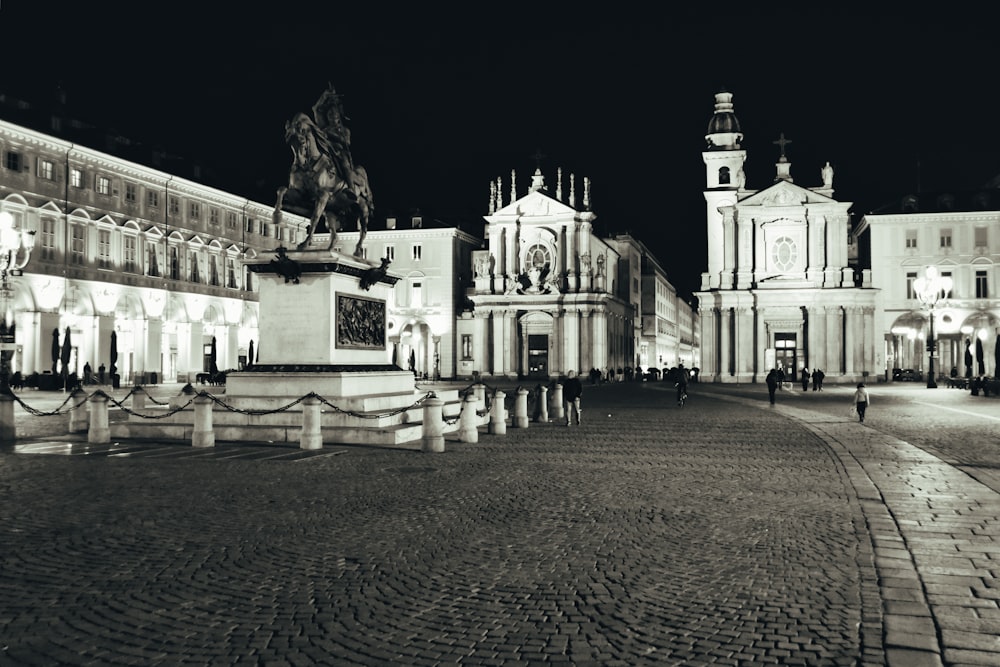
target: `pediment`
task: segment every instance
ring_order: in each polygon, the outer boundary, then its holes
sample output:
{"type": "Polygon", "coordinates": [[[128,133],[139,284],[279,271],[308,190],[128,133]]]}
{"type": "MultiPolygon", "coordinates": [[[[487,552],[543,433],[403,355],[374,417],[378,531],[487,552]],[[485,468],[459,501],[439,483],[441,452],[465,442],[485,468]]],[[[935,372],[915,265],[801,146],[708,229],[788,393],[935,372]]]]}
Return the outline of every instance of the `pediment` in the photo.
{"type": "Polygon", "coordinates": [[[844,204],[832,198],[787,181],[782,180],[740,201],[737,206],[741,208],[748,207],[777,207],[800,206],[820,204],[844,204]]]}
{"type": "Polygon", "coordinates": [[[521,198],[503,207],[490,216],[485,217],[490,222],[499,222],[506,219],[532,217],[575,216],[578,211],[540,191],[533,191],[521,198]]]}

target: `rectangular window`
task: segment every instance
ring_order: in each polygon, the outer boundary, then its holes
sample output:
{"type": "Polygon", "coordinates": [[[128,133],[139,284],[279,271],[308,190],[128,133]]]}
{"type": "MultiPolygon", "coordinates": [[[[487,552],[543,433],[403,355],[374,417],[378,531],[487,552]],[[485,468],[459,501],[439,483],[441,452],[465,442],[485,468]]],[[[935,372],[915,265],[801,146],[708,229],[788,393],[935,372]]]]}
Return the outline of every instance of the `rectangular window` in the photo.
{"type": "Polygon", "coordinates": [[[201,283],[199,267],[199,260],[197,252],[191,251],[189,254],[189,260],[190,268],[189,281],[195,283],[201,283]]]}
{"type": "Polygon", "coordinates": [[[97,175],[95,182],[95,189],[98,194],[105,195],[111,195],[111,183],[110,178],[102,175],[97,175]]]}
{"type": "Polygon", "coordinates": [[[987,271],[983,270],[977,270],[975,276],[976,298],[983,299],[988,298],[987,277],[987,271]]]}
{"type": "Polygon", "coordinates": [[[987,247],[988,240],[987,231],[987,227],[975,227],[975,246],[981,248],[987,247]]]}
{"type": "Polygon", "coordinates": [[[255,219],[247,217],[245,229],[246,233],[254,233],[255,229],[255,219]]]}
{"type": "Polygon", "coordinates": [[[472,334],[462,334],[462,338],[461,342],[462,348],[462,356],[463,360],[471,360],[473,348],[472,345],[472,334]]]}
{"type": "Polygon", "coordinates": [[[409,306],[412,308],[422,308],[422,282],[413,282],[411,285],[411,297],[409,306]]]}
{"type": "Polygon", "coordinates": [[[158,248],[156,243],[147,243],[147,275],[155,277],[160,277],[159,267],[158,248]]]}
{"type": "Polygon", "coordinates": [[[22,157],[20,153],[12,151],[6,153],[4,165],[8,170],[17,171],[21,171],[22,165],[22,157]]]}
{"type": "Polygon", "coordinates": [[[70,168],[70,183],[72,187],[79,188],[83,188],[83,173],[81,169],[75,168],[70,168]]]}
{"type": "Polygon", "coordinates": [[[950,229],[942,229],[940,233],[940,248],[952,248],[952,233],[950,229]]]}
{"type": "Polygon", "coordinates": [[[38,177],[48,180],[55,180],[54,169],[54,164],[52,161],[44,159],[39,159],[38,164],[38,177]]]}
{"type": "Polygon", "coordinates": [[[189,202],[189,220],[196,221],[200,220],[200,202],[189,202]]]}
{"type": "Polygon", "coordinates": [[[138,188],[137,184],[130,182],[125,182],[125,202],[131,204],[135,204],[137,200],[137,196],[138,188]]]}
{"type": "Polygon", "coordinates": [[[126,234],[123,238],[123,268],[125,272],[137,273],[137,237],[126,234]]]}
{"type": "Polygon", "coordinates": [[[908,249],[913,249],[917,248],[917,234],[916,230],[906,230],[906,236],[905,247],[908,249]]]}
{"type": "Polygon", "coordinates": [[[414,244],[412,247],[412,259],[418,261],[422,258],[422,248],[421,244],[414,244]]]}
{"type": "Polygon", "coordinates": [[[112,268],[111,263],[111,234],[110,230],[103,229],[98,231],[98,267],[104,269],[108,269],[112,268]]]}
{"type": "Polygon", "coordinates": [[[168,207],[170,215],[175,215],[179,214],[180,210],[180,203],[178,197],[169,197],[168,207]]]}
{"type": "Polygon", "coordinates": [[[226,268],[226,286],[233,289],[237,288],[236,279],[235,262],[233,258],[228,258],[226,268]]]}
{"type": "Polygon", "coordinates": [[[210,272],[209,281],[211,285],[216,286],[220,286],[220,280],[218,268],[218,258],[213,255],[210,258],[210,272]]]}
{"type": "Polygon", "coordinates": [[[269,225],[261,218],[259,229],[259,235],[265,238],[269,237],[269,225]]]}
{"type": "Polygon", "coordinates": [[[158,207],[159,203],[159,194],[157,191],[149,190],[147,192],[147,205],[151,207],[158,207]]]}
{"type": "Polygon", "coordinates": [[[40,224],[40,237],[39,241],[41,252],[41,258],[48,260],[54,259],[55,253],[55,220],[51,218],[42,218],[40,224]]]}
{"type": "Polygon", "coordinates": [[[385,249],[385,256],[388,260],[393,261],[395,260],[395,249],[394,245],[387,245],[385,249]]]}
{"type": "Polygon", "coordinates": [[[235,212],[229,211],[226,217],[226,227],[229,229],[236,229],[237,225],[237,215],[235,212]]]}
{"type": "Polygon", "coordinates": [[[174,280],[180,280],[180,274],[179,253],[177,247],[170,247],[170,273],[169,277],[174,280]]]}
{"type": "Polygon", "coordinates": [[[219,209],[212,207],[210,210],[209,224],[215,226],[219,225],[219,209]]]}
{"type": "Polygon", "coordinates": [[[906,277],[906,299],[913,299],[917,298],[914,287],[914,283],[917,277],[917,272],[907,272],[906,277]]]}
{"type": "Polygon", "coordinates": [[[85,241],[86,227],[82,225],[71,225],[71,263],[81,265],[85,263],[85,254],[86,248],[85,241]]]}
{"type": "MultiPolygon", "coordinates": [[[[942,289],[939,298],[943,299],[950,298],[952,293],[951,290],[946,291],[942,289]]],[[[948,271],[949,272],[941,272],[942,278],[947,278],[953,281],[952,276],[952,272],[948,271]]],[[[952,282],[953,288],[954,286],[954,282],[952,282]]]]}

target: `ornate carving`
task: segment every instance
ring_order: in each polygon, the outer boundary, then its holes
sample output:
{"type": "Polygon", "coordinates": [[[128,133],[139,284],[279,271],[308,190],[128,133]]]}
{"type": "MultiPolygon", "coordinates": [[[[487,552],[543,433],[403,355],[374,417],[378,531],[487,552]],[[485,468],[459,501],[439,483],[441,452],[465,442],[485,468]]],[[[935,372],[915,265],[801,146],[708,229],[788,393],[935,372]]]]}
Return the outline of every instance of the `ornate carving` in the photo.
{"type": "Polygon", "coordinates": [[[287,256],[287,250],[282,245],[275,249],[276,258],[271,260],[270,264],[276,273],[284,277],[286,284],[290,282],[296,284],[300,284],[301,269],[298,263],[287,256]]]}
{"type": "Polygon", "coordinates": [[[380,267],[373,267],[364,272],[358,285],[367,292],[370,288],[381,280],[386,275],[388,266],[391,261],[386,257],[382,257],[380,267]]]}
{"type": "Polygon", "coordinates": [[[342,349],[385,350],[386,345],[386,310],[385,301],[342,294],[337,294],[336,347],[342,349]]]}

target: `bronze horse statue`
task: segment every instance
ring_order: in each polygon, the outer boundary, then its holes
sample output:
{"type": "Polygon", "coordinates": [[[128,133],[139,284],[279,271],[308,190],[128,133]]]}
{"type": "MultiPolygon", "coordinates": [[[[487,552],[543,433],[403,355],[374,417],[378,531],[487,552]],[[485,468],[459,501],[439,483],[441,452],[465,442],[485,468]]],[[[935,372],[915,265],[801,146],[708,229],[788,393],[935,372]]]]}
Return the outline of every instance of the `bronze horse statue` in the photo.
{"type": "Polygon", "coordinates": [[[294,154],[287,185],[278,189],[273,217],[275,224],[279,224],[282,209],[311,218],[306,238],[296,246],[299,251],[308,247],[321,218],[331,234],[328,248],[333,247],[338,230],[342,224],[355,222],[361,232],[353,255],[361,256],[369,220],[373,210],[373,200],[366,170],[359,166],[355,167],[350,160],[338,159],[330,140],[319,126],[306,114],[298,113],[286,124],[285,139],[294,154]],[[347,164],[349,173],[341,174],[347,164]]]}

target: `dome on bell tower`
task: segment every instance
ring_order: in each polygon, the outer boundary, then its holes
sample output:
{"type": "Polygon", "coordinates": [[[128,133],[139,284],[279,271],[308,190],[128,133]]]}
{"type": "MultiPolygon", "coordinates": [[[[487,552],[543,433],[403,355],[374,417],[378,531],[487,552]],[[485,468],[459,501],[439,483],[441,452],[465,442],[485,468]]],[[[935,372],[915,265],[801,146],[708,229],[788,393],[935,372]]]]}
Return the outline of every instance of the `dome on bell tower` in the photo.
{"type": "Polygon", "coordinates": [[[715,94],[715,112],[708,125],[707,133],[705,137],[709,150],[730,150],[739,149],[743,136],[739,122],[734,112],[732,101],[732,93],[723,90],[715,94]]]}

